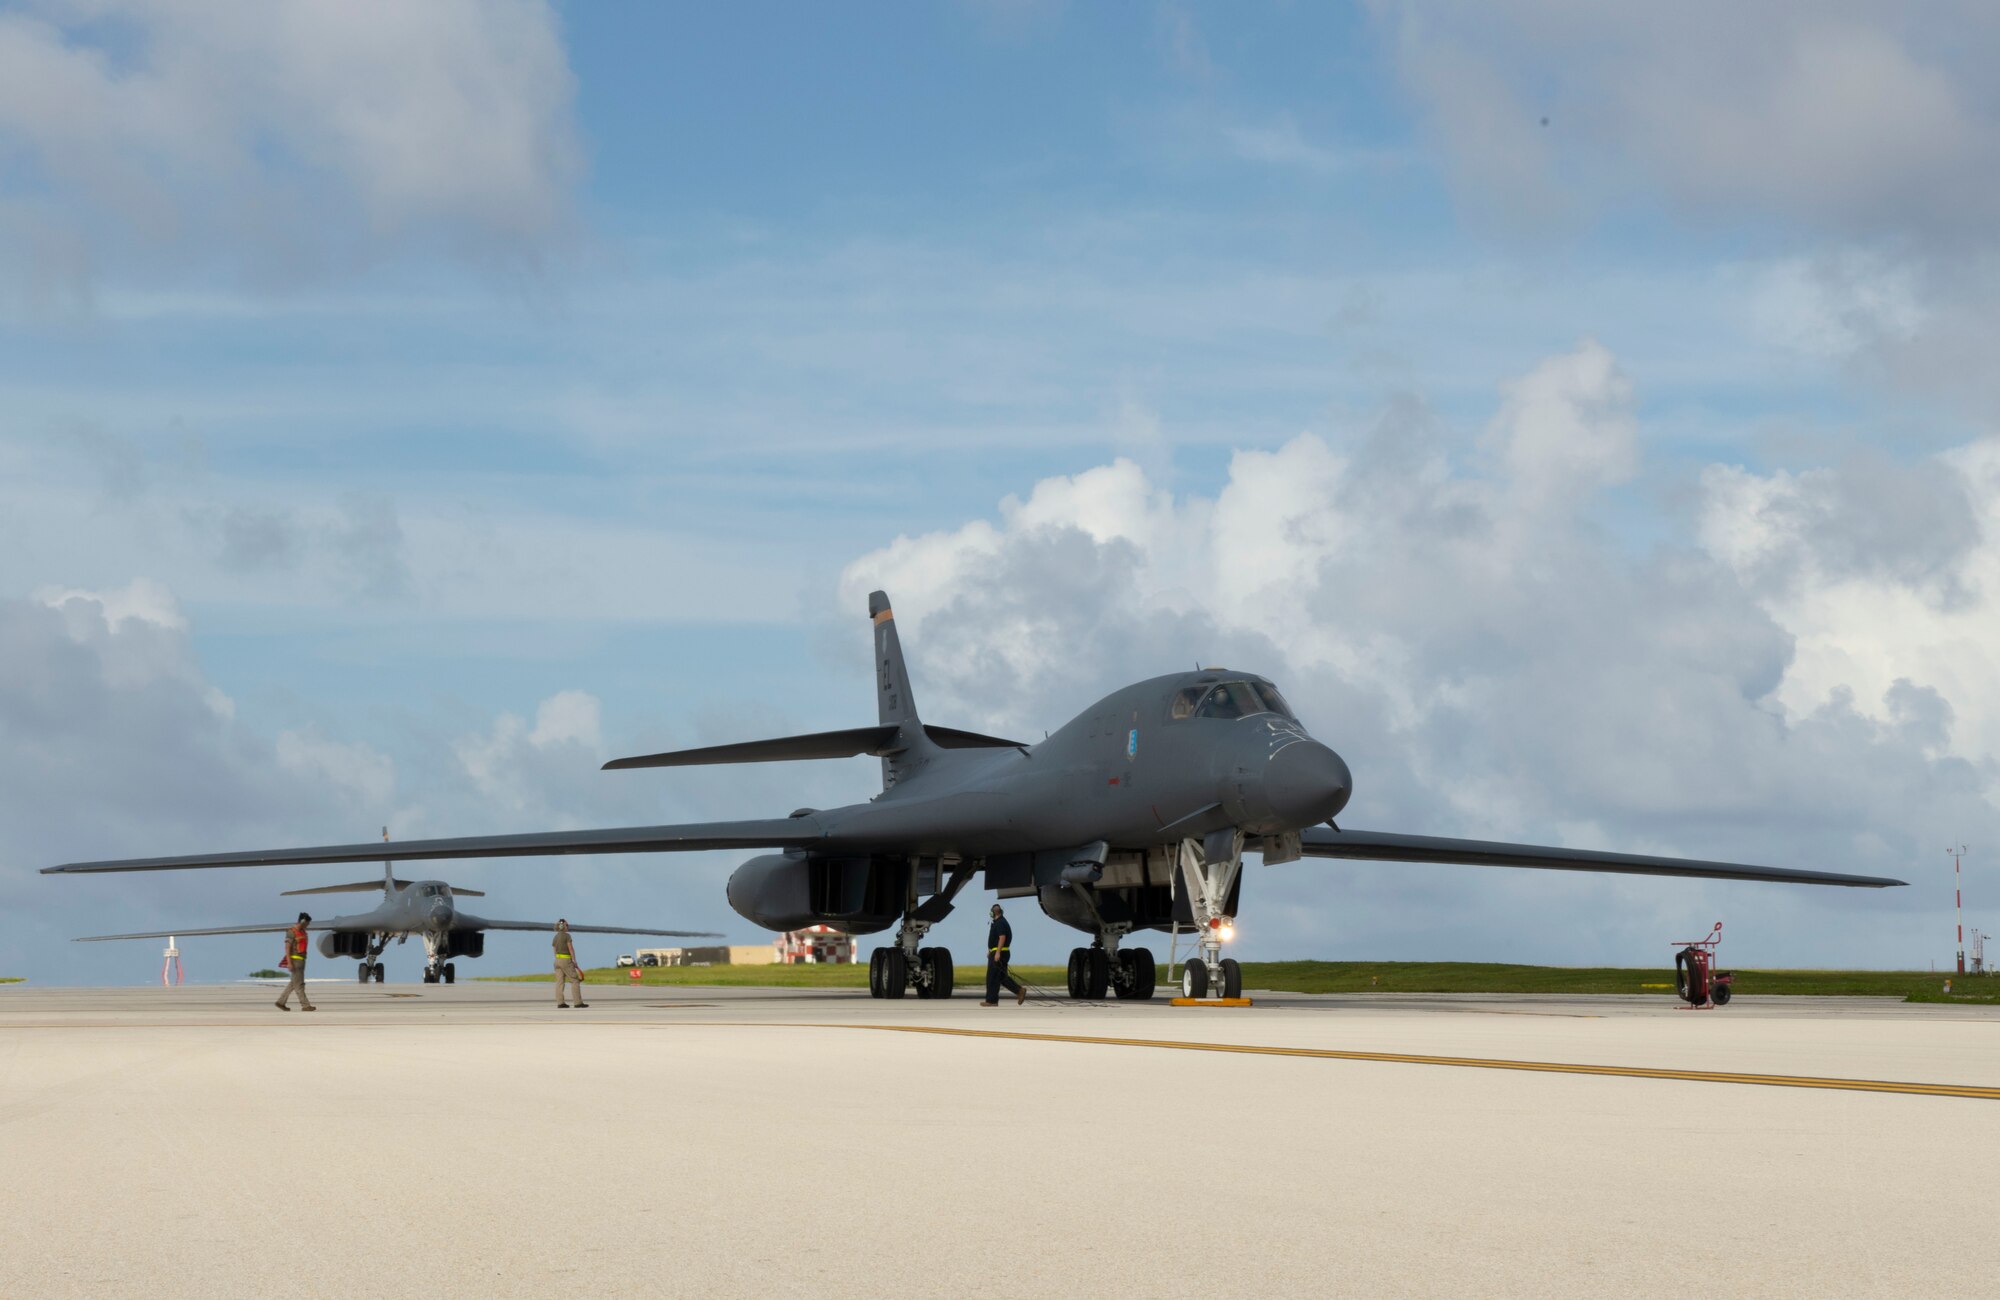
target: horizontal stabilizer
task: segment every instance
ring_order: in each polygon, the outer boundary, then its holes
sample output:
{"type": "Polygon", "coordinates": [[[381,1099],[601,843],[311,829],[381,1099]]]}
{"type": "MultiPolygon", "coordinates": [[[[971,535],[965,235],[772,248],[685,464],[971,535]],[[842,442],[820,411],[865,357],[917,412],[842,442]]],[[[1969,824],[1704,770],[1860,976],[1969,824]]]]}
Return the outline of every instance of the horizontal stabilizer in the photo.
{"type": "MultiPolygon", "coordinates": [[[[347,884],[283,891],[280,896],[290,896],[375,891],[382,890],[391,883],[398,890],[407,889],[413,882],[401,879],[385,880],[378,879],[347,884]]],[[[473,890],[450,885],[453,896],[484,896],[484,891],[473,890]]]]}
{"type": "Polygon", "coordinates": [[[1873,888],[1906,885],[1897,879],[1660,856],[1354,830],[1314,827],[1301,832],[1301,851],[1305,856],[1365,860],[1546,869],[1873,888]]]}
{"type": "MultiPolygon", "coordinates": [[[[603,765],[604,770],[844,758],[866,755],[879,757],[900,750],[901,724],[890,724],[689,749],[612,760],[603,765]]],[[[990,748],[1020,748],[1022,742],[946,727],[921,724],[926,737],[943,749],[990,748]]]]}
{"type": "Polygon", "coordinates": [[[898,743],[900,727],[894,724],[875,726],[689,749],[613,760],[603,764],[604,770],[842,758],[866,755],[881,756],[898,743]]]}
{"type": "Polygon", "coordinates": [[[942,749],[981,748],[1025,748],[1024,742],[985,735],[958,729],[923,723],[923,732],[942,749]]]}
{"type": "Polygon", "coordinates": [[[643,827],[579,830],[424,840],[413,840],[228,853],[69,863],[42,869],[42,874],[71,874],[203,868],[262,867],[389,860],[421,861],[442,859],[704,851],[709,850],[808,847],[825,839],[825,833],[813,817],[802,817],[643,827]]]}

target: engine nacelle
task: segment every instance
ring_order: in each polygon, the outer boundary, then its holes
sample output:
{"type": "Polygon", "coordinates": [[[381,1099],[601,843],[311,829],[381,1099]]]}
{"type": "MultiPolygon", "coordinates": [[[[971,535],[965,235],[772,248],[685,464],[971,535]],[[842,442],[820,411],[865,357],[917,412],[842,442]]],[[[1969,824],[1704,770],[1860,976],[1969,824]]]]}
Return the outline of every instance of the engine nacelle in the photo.
{"type": "Polygon", "coordinates": [[[810,857],[805,855],[771,854],[749,860],[732,873],[727,886],[727,898],[733,909],[747,920],[773,931],[789,931],[822,924],[849,935],[870,934],[889,928],[900,919],[907,897],[910,865],[906,859],[890,857],[810,857]]]}
{"type": "Polygon", "coordinates": [[[444,955],[447,959],[457,957],[478,958],[483,956],[485,937],[484,931],[453,930],[447,934],[444,955]]]}
{"type": "Polygon", "coordinates": [[[370,936],[364,932],[350,931],[332,931],[322,935],[318,943],[319,952],[325,957],[350,957],[358,959],[365,957],[368,951],[370,936]]]}

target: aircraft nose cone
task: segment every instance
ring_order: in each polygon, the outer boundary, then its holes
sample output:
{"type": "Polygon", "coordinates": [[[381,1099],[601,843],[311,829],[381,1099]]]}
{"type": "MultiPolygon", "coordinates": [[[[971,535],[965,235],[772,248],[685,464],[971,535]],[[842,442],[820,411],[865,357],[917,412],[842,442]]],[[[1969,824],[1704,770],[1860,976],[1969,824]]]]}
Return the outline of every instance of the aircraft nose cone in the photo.
{"type": "Polygon", "coordinates": [[[1351,772],[1336,752],[1317,741],[1302,741],[1285,746],[1270,758],[1265,778],[1265,792],[1272,811],[1284,825],[1296,828],[1312,826],[1334,817],[1346,804],[1351,793],[1351,772]]]}

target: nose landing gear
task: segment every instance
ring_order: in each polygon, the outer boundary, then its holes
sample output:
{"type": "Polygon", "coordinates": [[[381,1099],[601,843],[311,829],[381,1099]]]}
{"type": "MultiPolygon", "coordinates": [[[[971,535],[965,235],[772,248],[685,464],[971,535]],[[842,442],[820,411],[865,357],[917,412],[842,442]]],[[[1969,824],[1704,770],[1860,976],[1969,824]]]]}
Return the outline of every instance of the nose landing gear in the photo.
{"type": "Polygon", "coordinates": [[[1211,834],[1203,840],[1182,840],[1178,856],[1178,874],[1196,926],[1199,955],[1190,957],[1182,970],[1182,997],[1189,999],[1242,999],[1242,975],[1238,961],[1220,956],[1223,941],[1233,930],[1233,918],[1225,912],[1240,871],[1244,836],[1233,828],[1211,834]]]}

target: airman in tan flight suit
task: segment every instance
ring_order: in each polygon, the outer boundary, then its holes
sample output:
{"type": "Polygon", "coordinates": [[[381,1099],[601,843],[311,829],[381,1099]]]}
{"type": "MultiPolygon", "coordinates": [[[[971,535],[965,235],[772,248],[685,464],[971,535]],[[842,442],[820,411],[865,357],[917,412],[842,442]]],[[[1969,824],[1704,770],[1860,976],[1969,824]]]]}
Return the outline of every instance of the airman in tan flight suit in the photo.
{"type": "Polygon", "coordinates": [[[575,987],[575,1007],[582,1008],[589,1006],[583,999],[583,977],[575,959],[573,940],[565,920],[558,919],[553,941],[558,1009],[569,1009],[570,1003],[566,996],[568,986],[573,983],[575,987]]]}

